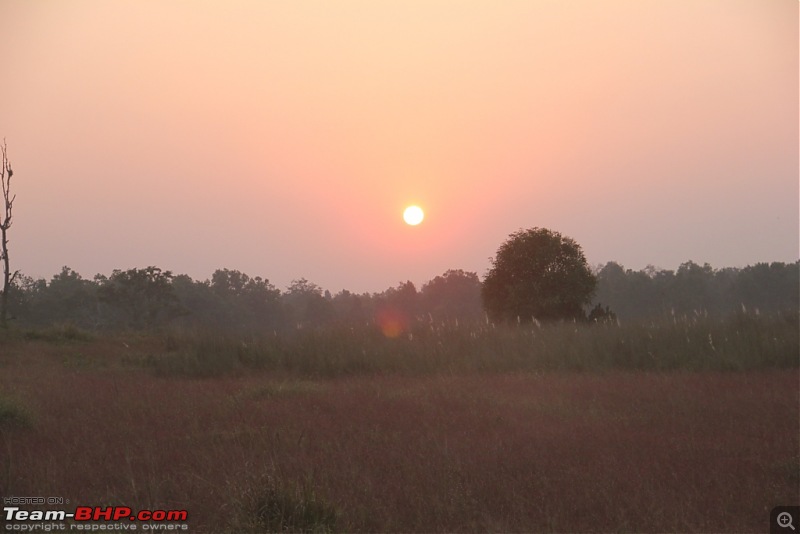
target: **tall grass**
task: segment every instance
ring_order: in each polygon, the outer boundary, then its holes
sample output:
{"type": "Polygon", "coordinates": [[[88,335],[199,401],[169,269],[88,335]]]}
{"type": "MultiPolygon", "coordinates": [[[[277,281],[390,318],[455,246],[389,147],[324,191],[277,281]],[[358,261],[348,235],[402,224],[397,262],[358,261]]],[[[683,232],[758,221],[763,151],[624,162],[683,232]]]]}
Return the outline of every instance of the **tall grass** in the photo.
{"type": "Polygon", "coordinates": [[[11,398],[0,392],[0,493],[4,493],[4,489],[9,487],[12,474],[13,457],[8,441],[7,434],[16,429],[32,427],[33,417],[30,411],[26,406],[15,399],[11,398]]]}
{"type": "Polygon", "coordinates": [[[224,332],[176,333],[166,335],[160,347],[155,347],[130,360],[160,375],[210,377],[258,369],[321,377],[331,377],[369,373],[399,373],[547,371],[664,370],[741,370],[797,367],[800,359],[800,344],[797,313],[763,315],[740,313],[723,320],[710,318],[698,313],[690,317],[672,317],[658,322],[621,324],[614,322],[598,324],[562,323],[539,325],[472,325],[417,323],[411,330],[393,338],[385,337],[378,328],[368,325],[358,328],[332,328],[300,331],[292,333],[270,333],[244,339],[224,332]]]}
{"type": "Polygon", "coordinates": [[[4,495],[58,495],[93,506],[122,505],[137,509],[189,509],[191,532],[619,532],[763,531],[771,507],[798,500],[798,317],[744,315],[717,322],[698,315],[650,324],[562,324],[506,327],[420,324],[398,338],[387,338],[374,328],[321,330],[243,338],[223,333],[174,332],[161,336],[132,332],[94,336],[86,342],[0,336],[0,493],[4,495]],[[613,372],[618,369],[759,369],[755,372],[613,372]],[[219,376],[195,381],[184,376],[219,376]],[[538,372],[578,368],[581,372],[538,372]]]}

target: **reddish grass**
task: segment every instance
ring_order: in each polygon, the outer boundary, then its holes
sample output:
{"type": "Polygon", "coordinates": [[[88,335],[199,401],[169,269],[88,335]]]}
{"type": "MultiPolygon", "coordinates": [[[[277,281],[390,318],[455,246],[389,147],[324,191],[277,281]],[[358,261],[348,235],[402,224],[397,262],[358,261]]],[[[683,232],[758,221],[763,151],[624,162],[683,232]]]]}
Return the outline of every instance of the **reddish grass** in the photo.
{"type": "Polygon", "coordinates": [[[375,376],[319,381],[264,375],[207,380],[154,378],[142,370],[96,363],[117,349],[110,340],[62,346],[31,342],[0,355],[0,392],[32,410],[35,418],[32,428],[3,428],[0,466],[10,465],[10,473],[0,473],[2,495],[64,496],[74,505],[122,505],[134,508],[189,508],[192,531],[215,532],[234,526],[233,518],[246,514],[247,499],[269,474],[288,483],[309,484],[339,511],[340,529],[359,531],[748,531],[766,531],[770,508],[778,504],[800,504],[799,374],[797,370],[733,373],[479,374],[423,377],[375,376]]]}

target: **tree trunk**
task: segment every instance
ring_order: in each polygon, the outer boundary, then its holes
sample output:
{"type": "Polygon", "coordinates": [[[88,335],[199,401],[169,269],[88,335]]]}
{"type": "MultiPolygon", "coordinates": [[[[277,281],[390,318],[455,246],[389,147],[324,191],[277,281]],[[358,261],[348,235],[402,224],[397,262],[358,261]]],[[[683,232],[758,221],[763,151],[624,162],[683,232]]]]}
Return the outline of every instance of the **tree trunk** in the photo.
{"type": "Polygon", "coordinates": [[[7,229],[4,224],[0,228],[0,241],[2,244],[2,251],[0,254],[3,260],[3,290],[0,299],[0,327],[7,328],[8,291],[9,293],[11,279],[9,258],[8,251],[7,229]]]}
{"type": "Polygon", "coordinates": [[[7,328],[8,300],[8,295],[10,287],[14,280],[16,273],[11,275],[8,248],[7,232],[12,223],[12,207],[15,196],[11,194],[11,179],[13,171],[7,157],[7,152],[6,145],[4,140],[0,150],[2,157],[0,164],[0,184],[3,195],[3,216],[0,222],[0,258],[3,262],[3,282],[2,295],[0,295],[0,327],[7,328]]]}

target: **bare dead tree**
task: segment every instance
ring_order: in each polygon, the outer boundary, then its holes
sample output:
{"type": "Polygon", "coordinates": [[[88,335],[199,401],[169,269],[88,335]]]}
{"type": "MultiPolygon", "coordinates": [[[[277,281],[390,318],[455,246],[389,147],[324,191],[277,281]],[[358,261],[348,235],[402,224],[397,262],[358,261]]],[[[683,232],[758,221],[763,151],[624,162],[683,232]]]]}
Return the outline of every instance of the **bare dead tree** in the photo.
{"type": "Polygon", "coordinates": [[[18,273],[18,272],[11,273],[10,268],[7,233],[12,224],[12,209],[14,200],[16,195],[11,195],[11,179],[13,175],[13,171],[7,157],[7,149],[5,140],[3,140],[2,148],[0,147],[1,156],[0,167],[0,184],[2,188],[4,207],[2,219],[0,219],[0,259],[3,263],[3,285],[2,294],[0,300],[0,324],[3,328],[7,327],[8,295],[11,286],[18,273]]]}

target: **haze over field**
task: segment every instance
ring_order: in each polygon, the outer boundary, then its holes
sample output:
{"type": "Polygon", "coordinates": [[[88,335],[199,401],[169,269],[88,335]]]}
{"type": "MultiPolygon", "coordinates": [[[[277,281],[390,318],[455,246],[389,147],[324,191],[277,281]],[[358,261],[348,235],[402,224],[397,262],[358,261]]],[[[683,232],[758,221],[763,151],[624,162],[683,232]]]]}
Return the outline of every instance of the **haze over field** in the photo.
{"type": "Polygon", "coordinates": [[[85,276],[152,264],[203,280],[223,266],[267,278],[281,289],[302,276],[329,290],[379,291],[408,278],[418,284],[455,267],[484,274],[499,244],[520,227],[547,226],[577,240],[591,264],[613,260],[636,270],[650,264],[670,269],[689,259],[719,267],[799,259],[798,3],[790,0],[611,1],[607,2],[289,2],[23,1],[0,2],[0,48],[4,55],[0,88],[0,136],[7,140],[17,196],[11,233],[12,267],[34,277],[50,277],[66,264],[85,276]],[[403,223],[402,212],[411,203],[425,209],[425,220],[414,228],[403,223]]]}

